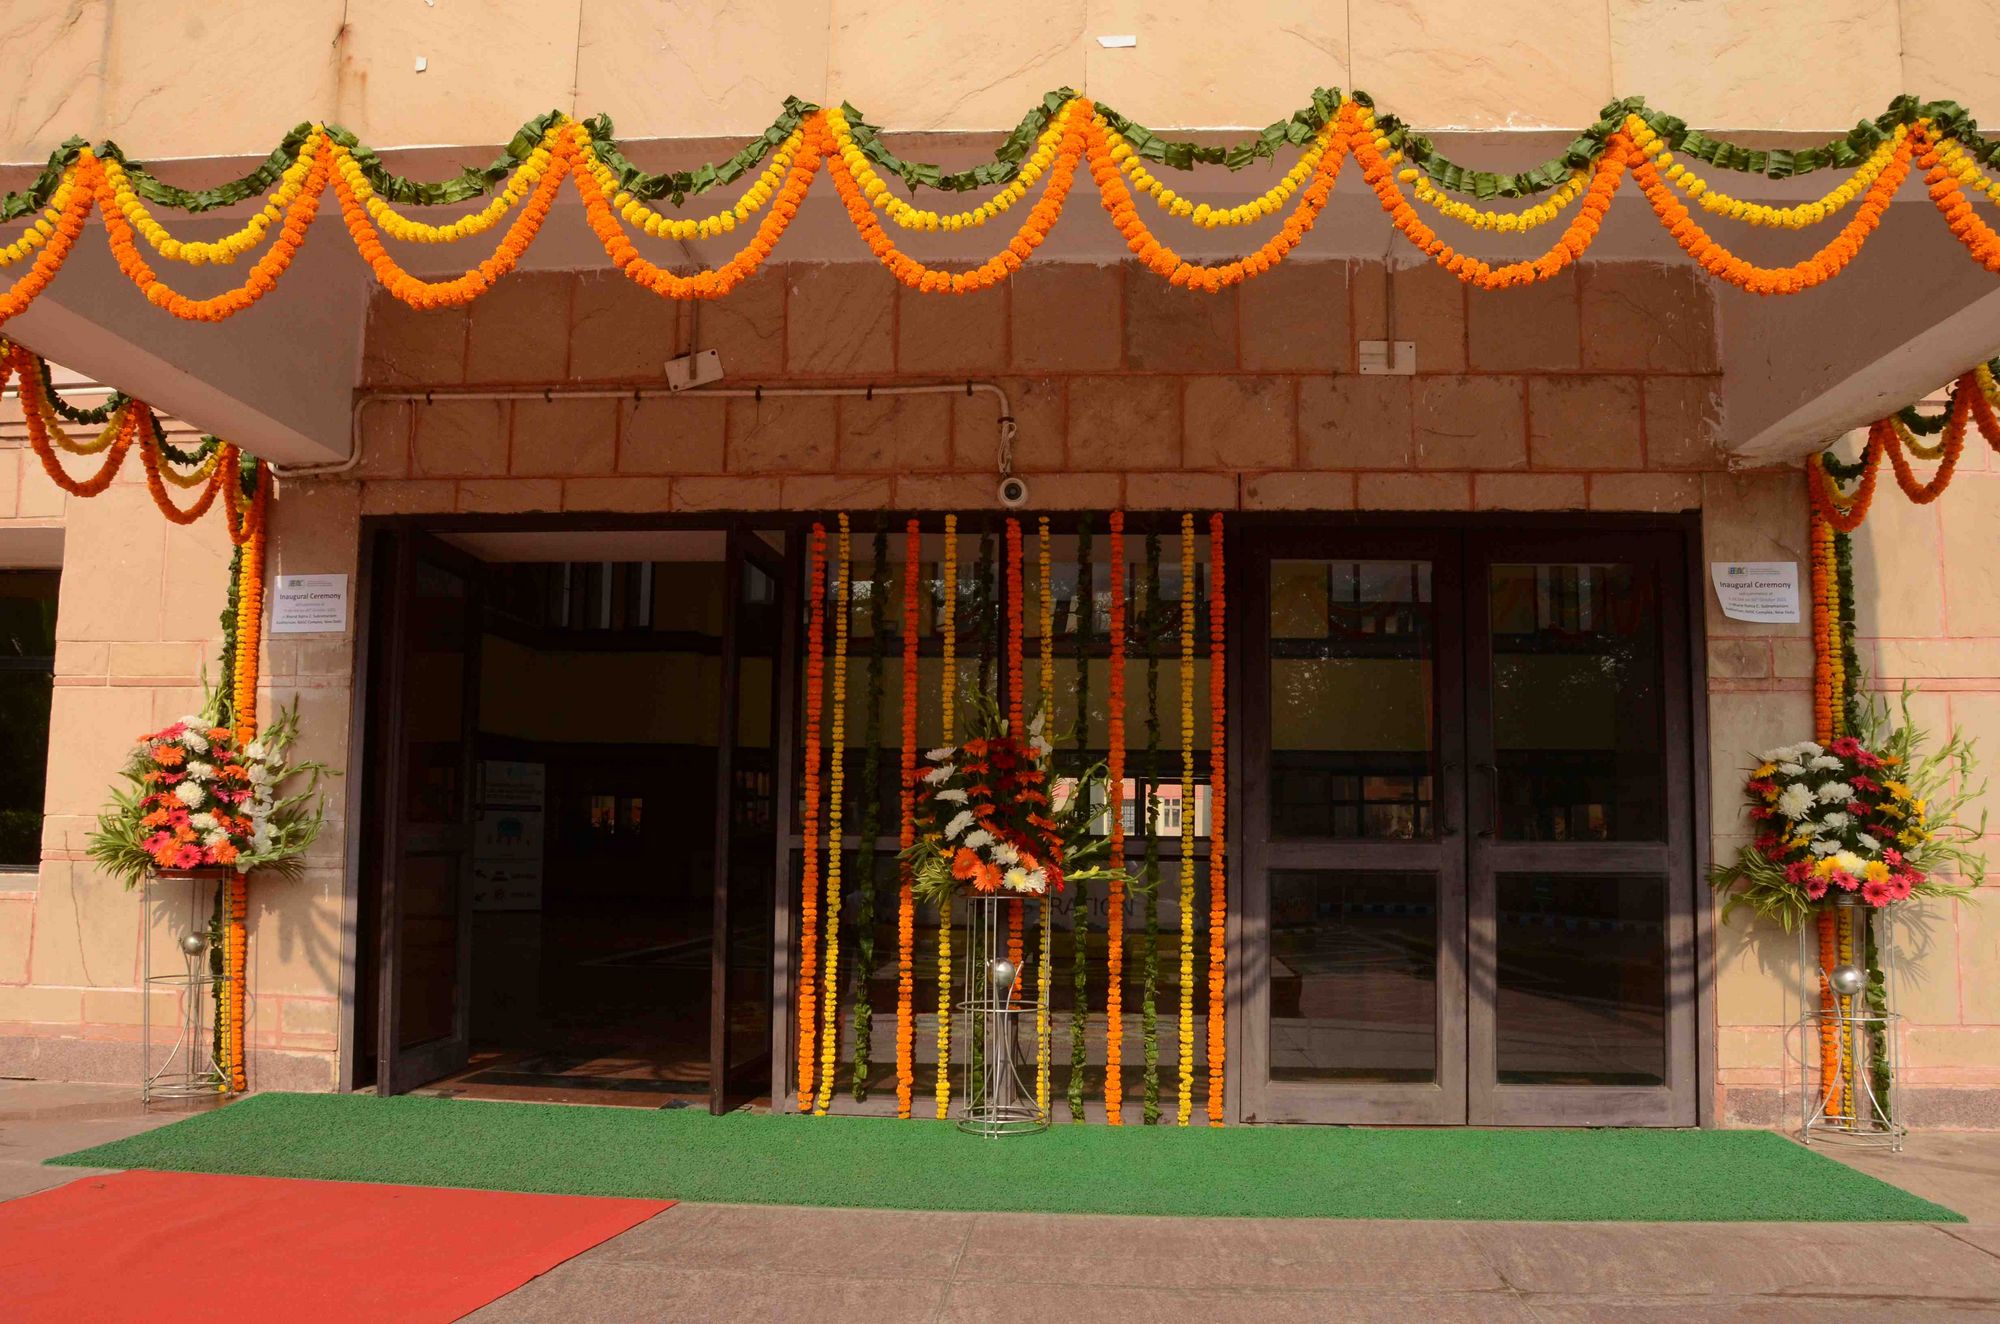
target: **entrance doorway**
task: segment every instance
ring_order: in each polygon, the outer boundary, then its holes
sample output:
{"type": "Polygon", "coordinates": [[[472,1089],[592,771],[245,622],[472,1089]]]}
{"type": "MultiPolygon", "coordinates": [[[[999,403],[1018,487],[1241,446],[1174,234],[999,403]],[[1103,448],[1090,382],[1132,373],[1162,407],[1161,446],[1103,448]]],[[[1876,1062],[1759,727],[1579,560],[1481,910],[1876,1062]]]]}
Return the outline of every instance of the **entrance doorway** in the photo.
{"type": "Polygon", "coordinates": [[[380,530],[372,546],[373,614],[366,710],[368,814],[357,1003],[358,1078],[386,1094],[426,1087],[493,1097],[730,1109],[768,1092],[781,712],[790,620],[797,608],[782,533],[740,528],[592,531],[457,529],[439,533],[397,525],[380,530]]]}
{"type": "Polygon", "coordinates": [[[1682,529],[1550,530],[1367,527],[1248,535],[1240,552],[1244,895],[1244,1106],[1250,1120],[1352,1123],[1694,1125],[1696,1118],[1695,902],[1686,538],[1682,529]]]}

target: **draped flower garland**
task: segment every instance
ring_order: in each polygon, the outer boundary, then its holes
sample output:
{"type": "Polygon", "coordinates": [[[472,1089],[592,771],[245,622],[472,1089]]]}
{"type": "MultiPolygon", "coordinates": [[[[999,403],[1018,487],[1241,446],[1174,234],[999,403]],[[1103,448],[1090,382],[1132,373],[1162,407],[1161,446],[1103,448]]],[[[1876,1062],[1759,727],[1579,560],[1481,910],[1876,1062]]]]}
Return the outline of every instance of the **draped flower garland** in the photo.
{"type": "MultiPolygon", "coordinates": [[[[50,480],[70,496],[98,497],[109,487],[135,448],[139,451],[152,501],[169,522],[191,526],[219,504],[233,550],[222,622],[221,692],[228,704],[225,716],[239,744],[249,746],[259,735],[257,706],[272,479],[265,463],[212,436],[204,436],[191,451],[171,444],[155,412],[145,403],[116,390],[100,405],[84,408],[63,399],[54,387],[48,363],[24,347],[0,338],[0,389],[10,378],[17,384],[30,446],[50,480]],[[70,475],[62,456],[104,457],[90,476],[80,479],[70,475]],[[71,436],[63,424],[98,427],[97,436],[87,441],[71,436]],[[168,487],[197,491],[189,505],[178,505],[168,487]]],[[[215,928],[217,972],[216,1056],[224,1070],[227,1091],[246,1090],[247,877],[232,870],[219,889],[215,928]]]]}
{"type": "Polygon", "coordinates": [[[1857,256],[1910,171],[1921,170],[1926,193],[1952,234],[1984,269],[2000,274],[2000,235],[1976,205],[2000,203],[2000,149],[1956,103],[1903,97],[1841,138],[1803,150],[1755,150],[1710,137],[1632,97],[1614,103],[1561,154],[1523,172],[1500,174],[1460,167],[1361,92],[1315,91],[1311,104],[1242,143],[1225,146],[1169,141],[1093,100],[1059,88],[1031,109],[985,164],[954,172],[896,157],[858,110],[789,101],[770,127],[727,159],[689,171],[647,175],[625,160],[606,117],[578,121],[554,112],[523,124],[501,159],[440,182],[414,181],[389,173],[375,153],[337,125],[301,124],[257,167],[239,179],[196,192],[170,186],[108,142],[94,148],[74,138],[57,150],[30,188],[0,197],[0,221],[26,220],[20,233],[0,243],[0,267],[27,267],[0,291],[0,324],[28,307],[67,262],[94,211],[121,272],[156,306],[183,320],[222,321],[254,305],[288,272],[331,186],[351,242],[386,290],[419,309],[463,305],[511,272],[537,238],[567,179],[574,185],[595,238],[615,268],[663,298],[704,299],[728,295],[773,255],[820,170],[828,171],[851,224],[876,258],[901,282],[924,293],[970,293],[1003,282],[1029,260],[1061,217],[1079,170],[1086,167],[1104,208],[1142,266],[1177,285],[1215,292],[1272,270],[1292,252],[1323,211],[1350,154],[1398,231],[1439,265],[1480,288],[1503,288],[1551,278],[1585,253],[1628,174],[1676,242],[1710,274],[1760,294],[1792,294],[1833,278],[1857,256]],[[1762,268],[1730,252],[1696,223],[1685,196],[1697,209],[1732,222],[1800,231],[1853,211],[1829,243],[1792,265],[1762,268]],[[901,251],[877,216],[904,230],[957,232],[984,226],[1032,198],[1027,217],[992,257],[945,271],[901,251]],[[1199,229],[1251,227],[1288,211],[1276,232],[1238,260],[1210,265],[1186,261],[1140,217],[1139,199],[1199,229]],[[1274,186],[1250,200],[1212,206],[1169,188],[1156,169],[1241,168],[1295,149],[1296,158],[1274,186]],[[1554,245],[1537,258],[1494,265],[1447,242],[1422,219],[1411,199],[1473,232],[1526,233],[1577,209],[1554,245]],[[1811,202],[1776,208],[1732,197],[1688,164],[1777,177],[1846,169],[1848,177],[1811,202]],[[405,270],[383,241],[444,246],[483,237],[506,223],[491,253],[448,280],[428,281],[405,270]],[[635,241],[717,238],[750,229],[741,247],[717,267],[681,274],[644,255],[635,241]],[[205,267],[251,262],[242,282],[205,297],[181,293],[146,260],[142,245],[161,260],[205,267]],[[199,212],[254,202],[245,224],[214,240],[176,239],[153,209],[199,212]],[[735,202],[705,216],[673,216],[652,205],[664,198],[676,205],[756,171],[735,202]],[[889,176],[910,188],[992,192],[969,208],[941,214],[895,194],[889,176]],[[443,207],[484,200],[479,208],[437,223],[405,215],[398,206],[443,207]],[[1514,211],[1484,206],[1493,197],[1537,199],[1514,211]]]}
{"type": "MultiPolygon", "coordinates": [[[[1053,898],[1034,895],[1035,933],[1024,922],[1008,936],[1024,979],[1032,956],[1035,1027],[1035,1091],[1038,1108],[1051,1110],[1056,1084],[1054,993],[1059,976],[1074,980],[1068,1091],[1073,1117],[1080,1118],[1097,1082],[1089,1057],[1088,987],[1103,978],[1106,1067],[1100,1090],[1109,1123],[1125,1124],[1125,968],[1135,939],[1124,922],[1127,898],[1137,895],[1146,918],[1139,976],[1145,1123],[1160,1122],[1157,999],[1159,956],[1160,669],[1170,635],[1180,642],[1180,840],[1179,1123],[1190,1124],[1198,1090],[1196,968],[1205,958],[1206,1121],[1218,1126],[1224,1118],[1226,933],[1226,610],[1222,516],[1179,518],[1182,589],[1174,602],[1161,588],[1161,525],[1147,521],[1143,580],[1128,563],[1128,517],[1113,511],[1093,559],[1092,516],[1075,517],[1075,590],[1059,603],[1055,521],[1040,515],[1031,530],[1018,518],[988,523],[971,576],[959,577],[959,516],[946,515],[934,589],[924,587],[922,520],[905,520],[900,572],[890,565],[888,530],[877,530],[867,588],[869,712],[880,718],[876,660],[886,661],[891,608],[900,605],[899,846],[905,854],[897,891],[896,1115],[913,1116],[916,1070],[917,907],[936,904],[906,863],[922,834],[923,593],[932,590],[940,679],[937,717],[943,745],[957,736],[960,703],[995,707],[1009,725],[1058,717],[1058,627],[1067,627],[1075,650],[1076,722],[1063,724],[1062,777],[1091,765],[1092,670],[1106,661],[1105,790],[1090,817],[1103,824],[1098,849],[1115,861],[1127,852],[1124,778],[1132,769],[1125,672],[1134,648],[1144,649],[1146,682],[1144,756],[1139,767],[1144,866],[1109,888],[1107,931],[1101,962],[1089,936],[1088,869],[1071,871],[1069,971],[1060,970],[1053,898]],[[1207,704],[1208,852],[1196,856],[1197,719],[1207,704]],[[1097,635],[1093,588],[1100,560],[1109,586],[1105,635],[1097,635]],[[1209,570],[1206,595],[1196,589],[1203,533],[1209,570]],[[1196,662],[1205,628],[1207,681],[1197,685],[1196,662]],[[961,643],[978,656],[977,672],[959,667],[961,643]],[[1028,656],[1030,589],[1036,656],[1028,656]],[[899,605],[888,600],[896,573],[902,574],[899,605]]],[[[797,1109],[815,1115],[832,1111],[843,1029],[849,1036],[857,1090],[867,1070],[867,904],[854,904],[850,941],[842,942],[843,891],[874,877],[870,811],[862,809],[859,840],[845,833],[851,621],[862,611],[860,573],[852,560],[851,521],[843,514],[811,526],[804,558],[808,578],[802,733],[797,1024],[797,1109]],[[855,990],[840,1008],[842,986],[855,990]]],[[[936,930],[936,1041],[934,1117],[947,1118],[952,1108],[952,915],[940,905],[936,930]]],[[[861,748],[864,769],[886,754],[861,748]]]]}

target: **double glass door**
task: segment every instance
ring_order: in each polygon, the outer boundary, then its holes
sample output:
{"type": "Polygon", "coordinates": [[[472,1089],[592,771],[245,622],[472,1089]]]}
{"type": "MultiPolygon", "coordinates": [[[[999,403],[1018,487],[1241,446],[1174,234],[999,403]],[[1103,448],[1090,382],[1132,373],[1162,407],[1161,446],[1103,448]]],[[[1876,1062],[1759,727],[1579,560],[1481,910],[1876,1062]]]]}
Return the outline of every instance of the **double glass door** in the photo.
{"type": "Polygon", "coordinates": [[[1244,906],[1243,1099],[1250,1120],[1399,1123],[1692,1125],[1695,1121],[1694,896],[1684,536],[1677,529],[1545,533],[1448,529],[1328,529],[1245,540],[1241,570],[1244,906]]]}

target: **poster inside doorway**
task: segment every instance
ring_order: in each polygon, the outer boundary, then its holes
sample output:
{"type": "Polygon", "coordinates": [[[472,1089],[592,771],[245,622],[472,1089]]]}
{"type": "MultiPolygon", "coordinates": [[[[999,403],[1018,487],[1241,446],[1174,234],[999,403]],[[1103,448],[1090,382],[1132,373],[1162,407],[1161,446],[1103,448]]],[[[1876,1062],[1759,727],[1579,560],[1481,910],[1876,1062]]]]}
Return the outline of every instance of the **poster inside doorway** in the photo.
{"type": "Polygon", "coordinates": [[[480,763],[474,844],[472,908],[477,911],[538,911],[542,907],[547,774],[546,764],[486,759],[480,763]]]}

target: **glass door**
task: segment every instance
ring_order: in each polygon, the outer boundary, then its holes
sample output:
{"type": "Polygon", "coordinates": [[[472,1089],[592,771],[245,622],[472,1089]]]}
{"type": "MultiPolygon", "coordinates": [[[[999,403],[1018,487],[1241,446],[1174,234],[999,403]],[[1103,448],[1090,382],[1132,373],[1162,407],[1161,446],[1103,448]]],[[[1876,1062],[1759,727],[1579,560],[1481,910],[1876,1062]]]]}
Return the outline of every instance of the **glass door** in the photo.
{"type": "Polygon", "coordinates": [[[1692,858],[1684,557],[1678,533],[1495,535],[1472,540],[1467,557],[1467,739],[1472,827],[1469,860],[1469,1120],[1476,1124],[1692,1125],[1696,1122],[1692,858]]]}
{"type": "Polygon", "coordinates": [[[398,530],[385,536],[379,563],[388,578],[385,692],[379,703],[382,724],[377,768],[385,823],[377,869],[380,885],[377,1015],[377,1090],[384,1095],[402,1092],[464,1068],[469,1055],[472,781],[480,628],[478,563],[427,534],[398,530]]]}
{"type": "Polygon", "coordinates": [[[1457,748],[1461,727],[1459,544],[1456,535],[1323,531],[1309,536],[1273,537],[1246,546],[1239,638],[1251,640],[1241,660],[1245,879],[1242,939],[1245,957],[1243,1097],[1246,1120],[1445,1124],[1466,1119],[1463,780],[1457,748]]]}
{"type": "Polygon", "coordinates": [[[796,603],[788,599],[786,563],[781,549],[764,535],[738,527],[729,532],[721,658],[723,681],[718,719],[717,796],[709,1042],[711,1111],[720,1116],[770,1089],[772,1050],[772,933],[779,875],[777,826],[781,696],[786,692],[781,659],[791,656],[785,629],[796,603]]]}

